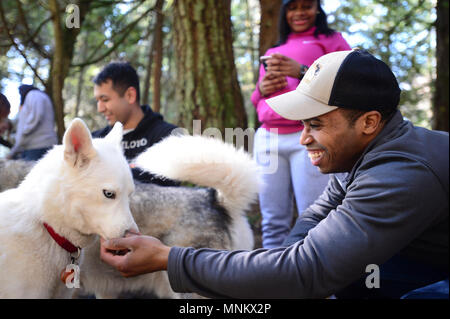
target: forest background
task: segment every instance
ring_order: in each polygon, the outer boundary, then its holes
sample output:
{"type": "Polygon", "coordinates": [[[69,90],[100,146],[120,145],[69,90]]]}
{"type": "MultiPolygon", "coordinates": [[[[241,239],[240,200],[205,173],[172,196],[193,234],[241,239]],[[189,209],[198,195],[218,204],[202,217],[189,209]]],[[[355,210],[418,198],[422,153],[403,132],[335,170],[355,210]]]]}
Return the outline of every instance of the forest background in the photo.
{"type": "MultiPolygon", "coordinates": [[[[96,110],[92,79],[107,62],[121,60],[131,61],[141,78],[142,103],[151,105],[154,110],[161,112],[168,121],[185,127],[192,131],[192,119],[202,119],[202,128],[215,127],[223,131],[227,127],[254,128],[258,126],[250,96],[255,87],[259,65],[259,56],[276,43],[278,16],[281,0],[132,0],[124,1],[92,0],[1,0],[0,5],[0,89],[12,102],[14,116],[18,106],[18,85],[22,83],[33,84],[49,93],[54,103],[58,132],[61,137],[66,124],[76,116],[83,118],[93,131],[107,124],[104,119],[96,110]]],[[[329,24],[343,35],[352,46],[366,49],[387,63],[398,78],[402,91],[400,108],[405,116],[417,125],[448,131],[448,0],[323,0],[323,5],[329,17],[329,24]]]]}

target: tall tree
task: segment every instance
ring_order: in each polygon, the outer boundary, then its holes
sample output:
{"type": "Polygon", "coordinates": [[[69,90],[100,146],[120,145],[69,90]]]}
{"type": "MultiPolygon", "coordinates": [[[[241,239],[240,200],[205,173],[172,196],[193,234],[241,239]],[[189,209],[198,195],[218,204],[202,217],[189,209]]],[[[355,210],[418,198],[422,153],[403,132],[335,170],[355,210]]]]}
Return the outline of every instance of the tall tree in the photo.
{"type": "Polygon", "coordinates": [[[3,6],[4,2],[0,3],[0,16],[4,31],[11,44],[22,56],[27,64],[33,72],[35,77],[39,80],[52,100],[54,108],[58,135],[61,140],[64,130],[64,105],[62,93],[64,86],[64,81],[68,74],[70,64],[73,56],[76,39],[80,31],[81,25],[88,10],[91,1],[85,0],[73,1],[74,7],[73,20],[69,22],[74,24],[69,26],[64,18],[64,14],[66,7],[62,7],[58,0],[49,0],[48,3],[42,4],[43,8],[38,6],[34,9],[39,12],[46,12],[48,16],[39,22],[32,23],[32,21],[42,17],[32,10],[25,10],[21,1],[6,1],[5,5],[9,11],[6,11],[3,6]],[[43,42],[42,30],[46,31],[51,30],[54,44],[50,51],[47,49],[43,42]],[[49,75],[47,79],[42,76],[38,69],[42,59],[48,59],[50,67],[49,75]],[[30,58],[30,49],[33,49],[38,55],[37,61],[34,65],[30,58]],[[11,18],[18,18],[19,23],[15,22],[10,22],[11,18]],[[50,30],[48,25],[50,21],[53,27],[50,30]],[[12,17],[7,18],[7,12],[12,17]]]}
{"type": "MultiPolygon", "coordinates": [[[[26,65],[46,90],[53,102],[58,133],[60,140],[65,130],[64,121],[65,115],[63,93],[65,82],[72,68],[80,68],[103,61],[123,44],[129,45],[137,43],[142,37],[139,33],[131,35],[132,31],[136,30],[139,22],[148,16],[154,7],[144,5],[144,0],[137,0],[130,3],[131,9],[125,12],[120,8],[115,7],[121,2],[97,0],[73,0],[70,4],[64,0],[27,1],[15,0],[1,0],[0,5],[0,47],[12,47],[24,60],[26,65]],[[78,35],[84,30],[83,23],[88,15],[94,15],[97,30],[89,28],[95,37],[101,34],[101,39],[89,46],[90,51],[85,60],[74,62],[75,53],[78,35]],[[108,8],[108,16],[103,16],[104,8],[108,8]],[[129,21],[128,17],[132,17],[133,21],[129,21]],[[135,13],[144,8],[141,12],[135,13]]],[[[85,42],[89,42],[93,38],[90,33],[85,42]]]]}
{"type": "Polygon", "coordinates": [[[341,32],[349,39],[353,36],[352,46],[366,49],[389,65],[396,76],[402,90],[399,108],[405,116],[417,125],[430,127],[431,107],[433,79],[435,67],[435,48],[432,37],[435,11],[433,1],[423,0],[366,0],[363,7],[360,0],[340,0],[340,5],[335,12],[332,12],[330,17],[332,27],[341,32]]]}
{"type": "Polygon", "coordinates": [[[436,10],[437,14],[436,25],[437,44],[436,53],[436,74],[435,89],[433,103],[433,123],[432,128],[438,130],[449,131],[449,52],[449,0],[438,0],[436,10]]]}
{"type": "MultiPolygon", "coordinates": [[[[162,29],[164,20],[164,14],[161,12],[164,4],[164,0],[157,0],[154,8],[156,17],[156,20],[154,24],[149,23],[148,27],[149,39],[149,43],[150,43],[148,52],[146,70],[142,93],[143,97],[143,104],[149,104],[150,88],[152,74],[159,74],[155,80],[158,81],[157,87],[160,83],[160,78],[162,55],[162,44],[163,40],[162,37],[163,33],[162,29]],[[153,63],[154,59],[156,63],[155,67],[153,67],[153,63]]],[[[160,92],[158,87],[157,98],[153,93],[153,100],[152,109],[159,113],[160,105],[160,92]],[[156,101],[158,105],[154,105],[156,101]]]]}
{"type": "Polygon", "coordinates": [[[160,112],[161,106],[161,82],[162,70],[163,48],[163,29],[164,15],[162,11],[164,0],[158,0],[155,6],[156,15],[155,34],[154,39],[153,56],[154,60],[153,77],[153,90],[152,107],[156,112],[160,112]]]}
{"type": "Polygon", "coordinates": [[[176,88],[177,100],[181,114],[179,123],[186,128],[192,127],[193,119],[201,120],[202,128],[212,127],[217,128],[223,133],[225,128],[247,128],[247,117],[234,63],[234,56],[232,44],[231,5],[231,0],[216,1],[212,0],[175,0],[173,11],[174,31],[177,74],[176,88]]]}
{"type": "Polygon", "coordinates": [[[61,14],[61,7],[58,0],[49,0],[49,9],[51,13],[54,37],[54,47],[51,59],[50,76],[46,84],[46,88],[52,98],[55,112],[55,118],[57,126],[57,132],[60,140],[65,132],[64,121],[64,104],[63,93],[64,83],[69,71],[74,52],[74,48],[77,37],[80,32],[81,25],[89,8],[90,1],[86,0],[80,0],[75,3],[77,6],[73,13],[73,26],[69,27],[61,14]]]}
{"type": "Polygon", "coordinates": [[[282,0],[260,0],[261,13],[260,32],[260,55],[263,55],[268,49],[276,44],[278,40],[278,29],[279,17],[282,0]]]}

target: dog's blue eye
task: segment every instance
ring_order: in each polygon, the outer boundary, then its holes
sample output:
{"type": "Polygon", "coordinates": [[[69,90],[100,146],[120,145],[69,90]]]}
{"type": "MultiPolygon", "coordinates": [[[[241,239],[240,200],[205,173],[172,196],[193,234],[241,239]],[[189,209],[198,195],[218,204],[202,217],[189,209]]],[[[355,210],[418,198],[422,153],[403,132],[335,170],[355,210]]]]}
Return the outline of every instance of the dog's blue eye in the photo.
{"type": "Polygon", "coordinates": [[[114,199],[116,195],[115,192],[106,190],[103,190],[103,193],[106,198],[110,199],[114,199]]]}

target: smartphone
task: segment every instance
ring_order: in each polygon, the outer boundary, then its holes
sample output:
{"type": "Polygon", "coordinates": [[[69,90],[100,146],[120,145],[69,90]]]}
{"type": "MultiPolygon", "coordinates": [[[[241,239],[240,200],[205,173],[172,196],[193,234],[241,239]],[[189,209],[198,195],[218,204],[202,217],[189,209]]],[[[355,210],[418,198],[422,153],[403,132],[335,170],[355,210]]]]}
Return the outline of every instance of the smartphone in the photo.
{"type": "Polygon", "coordinates": [[[266,61],[271,58],[273,57],[270,56],[262,56],[261,55],[260,60],[263,65],[265,70],[267,70],[267,65],[266,61]]]}

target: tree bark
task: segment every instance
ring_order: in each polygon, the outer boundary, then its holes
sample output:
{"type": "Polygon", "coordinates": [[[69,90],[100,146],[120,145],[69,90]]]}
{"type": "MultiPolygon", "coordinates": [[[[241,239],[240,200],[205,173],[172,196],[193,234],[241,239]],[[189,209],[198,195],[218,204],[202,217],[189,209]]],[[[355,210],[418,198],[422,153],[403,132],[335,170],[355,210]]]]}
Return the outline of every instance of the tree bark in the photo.
{"type": "Polygon", "coordinates": [[[179,125],[191,130],[193,126],[193,119],[201,120],[202,129],[211,127],[216,128],[224,135],[224,128],[247,128],[247,118],[242,95],[238,81],[232,45],[231,0],[175,0],[174,5],[174,38],[177,70],[176,93],[176,100],[180,109],[180,118],[179,125]]]}
{"type": "MultiPolygon", "coordinates": [[[[49,0],[49,8],[52,14],[52,19],[54,34],[54,40],[55,42],[53,55],[51,60],[50,75],[46,85],[47,92],[52,100],[55,113],[55,120],[57,127],[57,132],[60,142],[65,132],[64,117],[64,102],[63,95],[64,83],[69,71],[70,64],[73,56],[76,39],[80,31],[80,28],[68,28],[63,22],[60,11],[61,9],[58,0],[49,0]]],[[[86,0],[80,0],[75,3],[79,8],[79,13],[80,27],[89,6],[90,1],[86,0]]]]}
{"type": "Polygon", "coordinates": [[[436,130],[449,131],[449,52],[449,0],[438,0],[436,10],[437,14],[436,25],[437,44],[436,53],[437,64],[436,71],[436,82],[433,100],[433,119],[432,128],[436,130]]]}
{"type": "Polygon", "coordinates": [[[152,31],[152,25],[153,24],[149,23],[148,30],[149,35],[149,39],[148,41],[150,42],[148,52],[147,58],[146,73],[143,84],[142,95],[141,93],[142,99],[142,104],[146,105],[147,104],[149,103],[150,87],[151,76],[152,70],[153,61],[154,41],[154,36],[151,31],[152,31]]]}
{"type": "Polygon", "coordinates": [[[261,14],[259,48],[260,55],[263,55],[269,48],[273,46],[278,42],[279,18],[282,0],[260,0],[261,14]]]}
{"type": "Polygon", "coordinates": [[[160,112],[161,108],[161,83],[162,69],[163,47],[163,29],[164,16],[162,12],[162,9],[164,1],[162,0],[158,0],[155,6],[156,14],[157,15],[154,33],[154,40],[153,57],[154,61],[153,74],[153,86],[152,107],[155,112],[160,112]]]}
{"type": "Polygon", "coordinates": [[[61,142],[65,130],[64,123],[64,105],[62,93],[64,85],[65,62],[66,58],[64,52],[64,34],[63,30],[64,26],[62,24],[60,14],[60,7],[57,0],[49,0],[49,7],[52,13],[52,18],[55,43],[50,72],[50,81],[48,89],[50,89],[50,96],[51,96],[55,113],[55,120],[57,127],[57,134],[61,142]]]}

